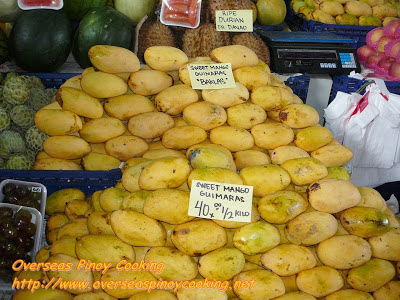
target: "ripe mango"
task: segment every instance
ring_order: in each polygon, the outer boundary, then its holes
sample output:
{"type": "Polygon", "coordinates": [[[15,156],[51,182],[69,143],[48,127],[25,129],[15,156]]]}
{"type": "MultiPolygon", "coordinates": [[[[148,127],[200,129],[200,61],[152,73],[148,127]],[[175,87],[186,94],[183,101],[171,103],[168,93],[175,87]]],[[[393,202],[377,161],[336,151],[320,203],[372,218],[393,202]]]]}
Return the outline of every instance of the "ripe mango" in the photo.
{"type": "Polygon", "coordinates": [[[122,135],[126,130],[125,125],[118,119],[109,117],[111,118],[104,118],[94,119],[90,121],[85,123],[80,131],[80,136],[86,141],[92,143],[101,143],[105,142],[110,139],[122,135]]]}
{"type": "Polygon", "coordinates": [[[69,133],[74,133],[79,131],[82,127],[82,122],[78,115],[72,112],[64,110],[52,109],[40,109],[36,114],[34,120],[37,127],[44,133],[48,135],[65,135],[69,133]]]}
{"type": "Polygon", "coordinates": [[[81,158],[85,155],[91,152],[91,147],[86,141],[79,137],[73,136],[53,136],[46,139],[43,144],[43,148],[46,153],[50,156],[54,158],[59,158],[71,160],[81,158]]]}
{"type": "Polygon", "coordinates": [[[272,86],[260,86],[253,89],[251,96],[251,101],[255,104],[261,106],[264,110],[269,111],[276,111],[281,109],[288,105],[293,103],[293,93],[289,91],[284,87],[272,86]]]}
{"type": "Polygon", "coordinates": [[[336,24],[345,25],[358,25],[359,23],[357,17],[353,16],[355,15],[349,15],[351,14],[343,13],[345,14],[337,15],[335,19],[336,23],[336,24]]]}
{"type": "Polygon", "coordinates": [[[358,20],[360,26],[381,26],[381,21],[378,17],[374,16],[367,15],[369,16],[360,16],[358,20]]]}
{"type": "Polygon", "coordinates": [[[258,64],[258,58],[254,51],[244,46],[240,45],[228,45],[230,46],[225,46],[217,48],[211,51],[210,57],[212,61],[219,63],[231,63],[232,71],[242,67],[255,66],[258,64]]]}
{"type": "Polygon", "coordinates": [[[57,158],[45,158],[43,159],[37,160],[34,162],[33,169],[36,170],[82,170],[82,168],[76,163],[70,160],[68,160],[57,158]]]}
{"type": "Polygon", "coordinates": [[[177,71],[181,67],[188,62],[188,56],[181,50],[177,48],[168,46],[152,46],[148,47],[144,53],[144,59],[147,65],[154,70],[157,70],[166,72],[173,71],[177,71]]]}
{"type": "Polygon", "coordinates": [[[223,107],[217,104],[210,102],[206,101],[202,101],[191,104],[184,108],[183,113],[183,120],[189,125],[197,126],[205,130],[210,130],[214,128],[218,127],[222,125],[226,122],[227,118],[227,114],[223,107]]]}
{"type": "Polygon", "coordinates": [[[117,76],[112,74],[101,72],[91,72],[83,76],[81,80],[81,85],[82,89],[88,94],[96,98],[106,98],[118,96],[125,94],[128,90],[128,85],[124,80],[117,76]]]}
{"type": "Polygon", "coordinates": [[[84,170],[100,170],[107,171],[113,169],[119,168],[121,161],[111,156],[105,154],[92,152],[83,157],[81,163],[82,166],[84,170]]]}
{"type": "Polygon", "coordinates": [[[324,0],[319,3],[319,9],[325,12],[334,17],[338,15],[344,14],[344,9],[341,3],[338,2],[333,0],[324,0]]]}
{"type": "Polygon", "coordinates": [[[234,79],[238,82],[243,84],[250,91],[254,89],[255,87],[260,86],[268,85],[271,81],[270,72],[265,71],[256,66],[247,66],[249,67],[244,67],[238,68],[233,71],[234,79]]]}
{"type": "Polygon", "coordinates": [[[123,95],[106,99],[104,103],[104,109],[109,116],[122,120],[128,120],[132,117],[141,113],[150,112],[154,110],[154,106],[152,102],[148,98],[144,96],[133,94],[126,94],[128,95],[123,95]]]}
{"type": "Polygon", "coordinates": [[[129,78],[128,84],[133,93],[141,95],[146,96],[157,94],[163,90],[173,85],[173,77],[161,71],[153,70],[141,70],[132,73],[129,78]]]}
{"type": "Polygon", "coordinates": [[[111,73],[119,73],[126,72],[130,73],[138,71],[140,68],[140,62],[136,55],[131,51],[122,47],[113,46],[109,45],[95,45],[88,50],[88,56],[93,66],[97,69],[104,72],[111,73]]]}
{"type": "Polygon", "coordinates": [[[157,110],[166,113],[170,115],[177,115],[181,113],[187,106],[198,101],[199,97],[196,91],[192,89],[189,85],[182,84],[178,85],[172,86],[162,91],[155,96],[155,106],[157,110]]]}
{"type": "Polygon", "coordinates": [[[93,118],[100,118],[103,114],[103,108],[99,100],[91,96],[82,90],[68,87],[58,89],[56,96],[56,99],[60,106],[64,109],[72,112],[84,117],[93,118]]]}
{"type": "Polygon", "coordinates": [[[364,2],[360,1],[350,1],[346,3],[344,7],[346,13],[353,15],[357,17],[368,15],[372,15],[372,10],[371,6],[364,2]]]}
{"type": "Polygon", "coordinates": [[[398,16],[397,11],[398,10],[389,4],[383,4],[381,5],[377,5],[373,7],[372,8],[372,15],[380,19],[381,20],[385,18],[386,17],[396,17],[398,16]]]}
{"type": "Polygon", "coordinates": [[[246,87],[242,84],[236,81],[236,87],[234,88],[221,89],[209,90],[202,90],[202,97],[204,101],[210,102],[223,107],[226,108],[239,104],[243,103],[249,99],[249,92],[246,87]]]}
{"type": "MultiPolygon", "coordinates": [[[[335,20],[333,16],[319,9],[317,9],[313,11],[310,16],[312,20],[328,24],[336,24],[335,20]]],[[[334,1],[330,1],[328,2],[332,2],[334,1]]],[[[339,2],[338,4],[340,5],[339,2]]]]}
{"type": "Polygon", "coordinates": [[[189,160],[191,165],[194,169],[198,169],[214,167],[232,169],[230,170],[236,171],[236,167],[232,157],[230,157],[223,152],[219,150],[215,149],[204,148],[200,148],[192,149],[189,154],[189,160]]]}
{"type": "Polygon", "coordinates": [[[226,110],[227,116],[227,121],[230,126],[238,127],[240,128],[249,129],[256,125],[264,122],[267,118],[267,114],[265,110],[261,106],[251,103],[246,103],[237,105],[231,107],[226,110]]]}
{"type": "Polygon", "coordinates": [[[148,144],[145,140],[135,136],[119,136],[110,139],[106,141],[105,145],[105,149],[108,155],[112,156],[116,158],[121,161],[125,161],[131,158],[143,155],[149,148],[148,144]]]}

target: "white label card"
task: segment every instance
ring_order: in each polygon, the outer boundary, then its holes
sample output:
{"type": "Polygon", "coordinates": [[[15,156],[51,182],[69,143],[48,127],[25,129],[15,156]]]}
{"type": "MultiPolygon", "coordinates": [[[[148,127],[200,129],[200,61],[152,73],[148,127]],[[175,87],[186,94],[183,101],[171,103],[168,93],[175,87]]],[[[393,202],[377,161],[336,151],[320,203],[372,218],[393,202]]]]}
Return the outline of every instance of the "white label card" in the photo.
{"type": "Polygon", "coordinates": [[[217,31],[236,32],[253,32],[253,10],[217,10],[215,17],[216,29],[217,31]]]}
{"type": "Polygon", "coordinates": [[[251,216],[253,192],[253,186],[230,184],[196,180],[193,180],[191,187],[188,215],[208,219],[243,222],[251,222],[251,216]]]}
{"type": "Polygon", "coordinates": [[[217,64],[189,64],[188,69],[192,88],[201,90],[206,89],[212,89],[235,88],[237,83],[235,82],[232,70],[231,63],[219,63],[217,64]]]}

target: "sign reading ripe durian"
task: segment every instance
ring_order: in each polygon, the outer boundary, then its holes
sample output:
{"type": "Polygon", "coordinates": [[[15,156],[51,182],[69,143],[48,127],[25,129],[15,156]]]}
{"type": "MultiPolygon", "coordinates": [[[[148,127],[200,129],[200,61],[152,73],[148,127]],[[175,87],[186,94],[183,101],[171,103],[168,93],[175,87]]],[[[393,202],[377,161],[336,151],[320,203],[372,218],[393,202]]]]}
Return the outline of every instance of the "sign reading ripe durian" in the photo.
{"type": "Polygon", "coordinates": [[[236,32],[253,32],[253,10],[217,10],[215,17],[216,29],[217,31],[236,32]]]}

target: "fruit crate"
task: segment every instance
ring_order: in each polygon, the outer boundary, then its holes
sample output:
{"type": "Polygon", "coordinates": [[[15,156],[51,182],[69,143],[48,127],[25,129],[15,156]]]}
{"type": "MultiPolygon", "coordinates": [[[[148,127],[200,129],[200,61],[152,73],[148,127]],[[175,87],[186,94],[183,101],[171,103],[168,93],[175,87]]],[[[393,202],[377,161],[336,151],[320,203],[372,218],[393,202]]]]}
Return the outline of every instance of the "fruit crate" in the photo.
{"type": "MultiPolygon", "coordinates": [[[[34,73],[22,72],[18,72],[20,75],[35,76],[42,80],[43,85],[44,83],[45,88],[57,88],[57,89],[67,80],[79,74],[75,73],[34,73]]],[[[2,73],[4,77],[8,73],[2,73]]]]}
{"type": "MultiPolygon", "coordinates": [[[[333,81],[332,88],[330,96],[329,103],[334,100],[338,91],[349,93],[355,92],[364,84],[370,80],[361,80],[344,75],[333,75],[333,81]]],[[[385,81],[386,86],[389,92],[400,95],[400,82],[392,81],[385,81]]]]}
{"type": "Polygon", "coordinates": [[[307,96],[307,95],[310,79],[310,75],[309,75],[305,73],[301,75],[289,77],[285,82],[286,85],[290,87],[297,96],[302,99],[305,104],[307,96]]]}
{"type": "Polygon", "coordinates": [[[327,24],[316,21],[310,20],[306,20],[295,14],[292,9],[288,7],[288,12],[285,21],[289,27],[293,31],[322,32],[329,32],[340,36],[344,38],[353,39],[355,42],[355,48],[358,48],[362,46],[366,45],[366,36],[369,31],[376,28],[375,26],[363,26],[349,25],[327,24]]]}
{"type": "Polygon", "coordinates": [[[58,190],[66,188],[77,188],[83,191],[86,195],[90,195],[96,191],[105,189],[110,187],[114,187],[122,175],[121,170],[119,169],[115,169],[108,171],[69,171],[65,170],[61,171],[57,170],[16,170],[2,169],[0,172],[0,180],[11,179],[25,181],[35,182],[43,184],[46,187],[48,195],[58,190]]]}

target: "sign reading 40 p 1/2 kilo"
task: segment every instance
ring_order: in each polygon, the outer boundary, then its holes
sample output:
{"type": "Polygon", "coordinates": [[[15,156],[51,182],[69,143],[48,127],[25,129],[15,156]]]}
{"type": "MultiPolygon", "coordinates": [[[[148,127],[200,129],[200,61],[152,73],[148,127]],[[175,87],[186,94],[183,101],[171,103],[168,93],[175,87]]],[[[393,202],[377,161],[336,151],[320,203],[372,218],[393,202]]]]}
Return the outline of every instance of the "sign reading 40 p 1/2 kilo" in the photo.
{"type": "Polygon", "coordinates": [[[250,222],[251,218],[253,187],[251,186],[212,182],[196,180],[192,181],[190,196],[189,209],[188,214],[192,216],[209,219],[243,222],[250,222]]]}

